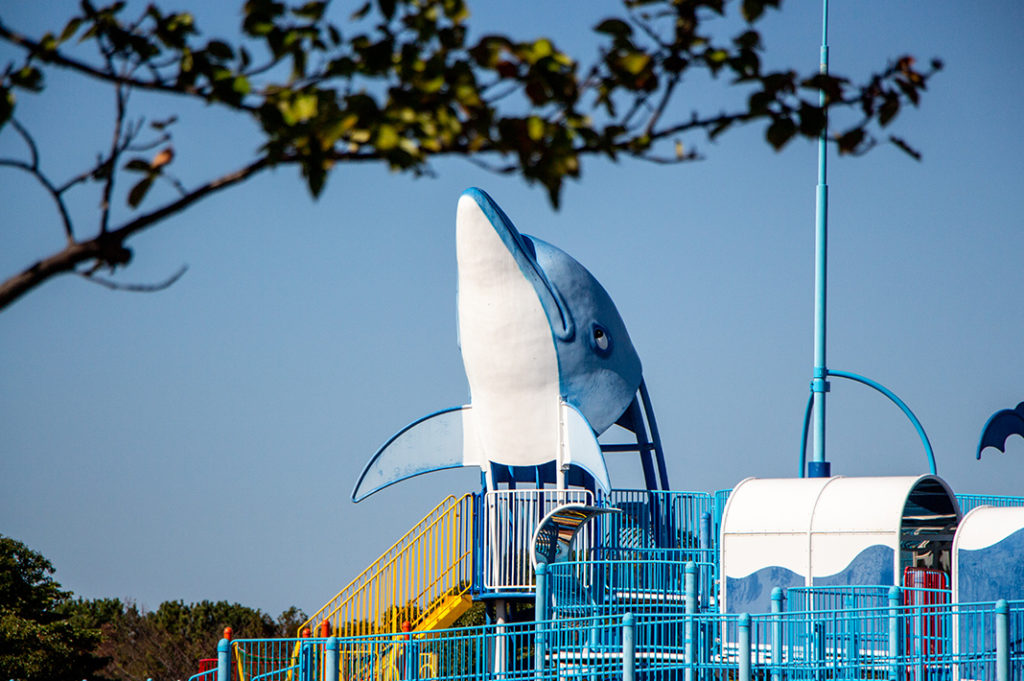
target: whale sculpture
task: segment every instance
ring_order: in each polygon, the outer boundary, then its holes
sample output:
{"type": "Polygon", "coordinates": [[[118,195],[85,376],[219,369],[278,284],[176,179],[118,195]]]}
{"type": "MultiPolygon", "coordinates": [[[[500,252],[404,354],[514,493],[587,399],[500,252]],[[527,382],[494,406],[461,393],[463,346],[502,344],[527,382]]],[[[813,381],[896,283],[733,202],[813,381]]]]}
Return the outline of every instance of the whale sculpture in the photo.
{"type": "Polygon", "coordinates": [[[498,473],[554,464],[558,487],[581,469],[606,491],[611,487],[598,436],[622,418],[628,428],[637,409],[636,394],[642,383],[642,366],[614,303],[596,279],[573,258],[548,243],[519,233],[500,207],[482,189],[466,189],[458,201],[456,232],[458,275],[458,327],[460,346],[470,390],[470,404],[437,412],[414,422],[389,439],[370,459],[352,491],[356,502],[389,485],[426,472],[462,466],[480,466],[488,489],[493,489],[498,473]]]}

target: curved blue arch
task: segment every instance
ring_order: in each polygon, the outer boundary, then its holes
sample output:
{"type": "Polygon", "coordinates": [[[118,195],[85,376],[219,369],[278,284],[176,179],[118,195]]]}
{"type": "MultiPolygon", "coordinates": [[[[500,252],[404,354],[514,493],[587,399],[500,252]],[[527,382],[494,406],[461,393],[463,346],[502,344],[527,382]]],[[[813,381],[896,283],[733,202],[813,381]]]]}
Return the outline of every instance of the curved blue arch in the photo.
{"type": "MultiPolygon", "coordinates": [[[[883,394],[899,407],[912,423],[922,441],[929,464],[929,472],[933,475],[937,474],[934,453],[931,445],[922,425],[909,407],[893,392],[881,384],[866,377],[850,372],[826,369],[824,377],[833,376],[847,379],[870,387],[883,394]]],[[[805,477],[807,439],[810,419],[813,406],[813,391],[809,398],[805,412],[800,453],[800,478],[805,477]]]]}

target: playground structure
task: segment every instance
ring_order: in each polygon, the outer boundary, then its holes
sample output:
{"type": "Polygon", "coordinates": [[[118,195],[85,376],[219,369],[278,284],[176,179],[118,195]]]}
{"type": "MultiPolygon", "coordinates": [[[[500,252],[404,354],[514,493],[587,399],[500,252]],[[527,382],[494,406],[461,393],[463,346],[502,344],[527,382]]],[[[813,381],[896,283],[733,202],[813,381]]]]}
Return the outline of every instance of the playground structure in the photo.
{"type": "Polygon", "coordinates": [[[460,332],[472,403],[437,412],[399,431],[372,456],[352,492],[356,501],[412,476],[465,464],[481,468],[480,491],[446,498],[304,623],[292,640],[221,640],[216,667],[196,674],[191,681],[346,681],[624,679],[875,679],[1024,681],[1024,498],[956,494],[937,474],[927,436],[928,475],[872,478],[833,477],[818,452],[796,479],[744,479],[729,491],[671,491],[653,409],[633,346],[608,295],[581,265],[550,245],[520,234],[493,200],[480,190],[468,190],[459,202],[460,332]],[[611,484],[603,457],[636,454],[647,489],[619,490],[611,484]],[[609,444],[597,438],[615,424],[635,442],[609,444]],[[459,622],[476,603],[484,623],[459,622]],[[482,296],[497,297],[499,304],[485,305],[482,296]]]}
{"type": "MultiPolygon", "coordinates": [[[[1017,559],[1000,572],[977,560],[962,560],[958,543],[979,544],[969,533],[942,542],[940,567],[925,567],[921,547],[931,540],[905,522],[921,516],[913,491],[940,481],[930,475],[917,478],[830,478],[830,484],[849,488],[877,482],[904,490],[896,563],[903,568],[895,573],[890,553],[888,580],[857,581],[858,570],[843,583],[775,584],[761,578],[762,606],[739,612],[727,605],[750,584],[732,585],[722,571],[732,542],[743,535],[729,505],[715,502],[728,494],[618,489],[591,499],[588,492],[572,492],[590,508],[618,511],[588,516],[573,529],[568,551],[551,563],[535,563],[527,575],[514,568],[539,549],[544,508],[582,507],[581,503],[561,503],[568,492],[551,489],[484,491],[445,500],[305,624],[295,639],[221,641],[222,666],[196,675],[193,680],[337,680],[638,678],[663,679],[1023,679],[1024,671],[1024,574],[1018,545],[1024,534],[1024,497],[951,496],[960,526],[970,529],[969,516],[1000,515],[999,545],[1017,559]],[[965,585],[965,572],[981,570],[986,588],[1002,588],[998,598],[970,602],[955,600],[949,570],[965,585]],[[473,601],[485,604],[487,624],[451,628],[473,601]],[[978,509],[962,517],[959,508],[978,509]]],[[[743,486],[788,481],[747,481],[743,486]]],[[[787,482],[822,483],[822,479],[787,482]]]]}
{"type": "MultiPolygon", "coordinates": [[[[520,233],[493,199],[480,189],[468,189],[459,200],[456,224],[459,336],[471,403],[430,414],[399,431],[373,455],[352,490],[355,502],[415,475],[458,466],[480,467],[481,490],[445,500],[301,627],[296,639],[220,641],[217,669],[199,673],[190,681],[362,681],[577,679],[590,681],[847,679],[1024,681],[1024,498],[956,494],[937,474],[934,453],[923,427],[906,403],[879,382],[852,372],[828,369],[826,356],[827,205],[827,124],[820,133],[815,234],[814,363],[800,449],[799,478],[776,480],[744,479],[731,490],[712,492],[672,491],[652,405],[635,349],[610,296],[583,266],[554,246],[520,233]],[[907,416],[921,439],[929,465],[926,476],[834,478],[825,454],[825,416],[829,377],[851,380],[880,392],[907,416]],[[615,489],[604,456],[638,453],[646,490],[615,489]],[[483,604],[485,623],[454,627],[474,603],[483,604]],[[635,442],[611,444],[598,439],[614,425],[633,436],[635,442]]],[[[979,447],[1003,448],[1007,436],[1024,433],[1021,406],[997,413],[985,426],[979,447]]],[[[828,75],[828,0],[824,0],[820,73],[828,75]]]]}

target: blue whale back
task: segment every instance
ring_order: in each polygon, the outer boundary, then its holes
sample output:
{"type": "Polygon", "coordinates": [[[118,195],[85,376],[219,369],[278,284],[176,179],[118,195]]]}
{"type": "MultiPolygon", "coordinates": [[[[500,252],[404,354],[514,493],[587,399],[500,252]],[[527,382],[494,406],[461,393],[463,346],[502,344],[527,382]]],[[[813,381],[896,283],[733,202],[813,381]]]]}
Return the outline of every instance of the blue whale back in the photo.
{"type": "Polygon", "coordinates": [[[596,433],[600,434],[617,421],[633,400],[642,379],[642,366],[622,319],[608,293],[586,268],[563,251],[538,239],[527,237],[533,245],[538,265],[563,302],[573,322],[574,334],[568,338],[555,338],[562,398],[582,413],[596,433]]]}

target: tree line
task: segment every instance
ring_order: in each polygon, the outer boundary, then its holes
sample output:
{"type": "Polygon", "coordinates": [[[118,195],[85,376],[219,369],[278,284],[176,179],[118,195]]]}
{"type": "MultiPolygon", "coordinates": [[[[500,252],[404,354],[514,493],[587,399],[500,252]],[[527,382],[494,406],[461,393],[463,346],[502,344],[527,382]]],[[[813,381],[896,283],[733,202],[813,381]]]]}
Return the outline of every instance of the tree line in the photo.
{"type": "Polygon", "coordinates": [[[50,561],[21,542],[0,534],[0,678],[24,681],[135,681],[147,679],[187,679],[198,671],[198,660],[212,656],[225,627],[231,627],[236,637],[257,638],[292,637],[307,615],[293,606],[274,617],[260,610],[229,601],[186,603],[180,600],[164,602],[151,611],[135,603],[114,598],[83,599],[66,590],[53,578],[54,568],[50,561]]]}

